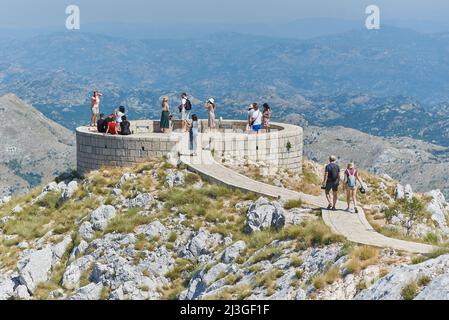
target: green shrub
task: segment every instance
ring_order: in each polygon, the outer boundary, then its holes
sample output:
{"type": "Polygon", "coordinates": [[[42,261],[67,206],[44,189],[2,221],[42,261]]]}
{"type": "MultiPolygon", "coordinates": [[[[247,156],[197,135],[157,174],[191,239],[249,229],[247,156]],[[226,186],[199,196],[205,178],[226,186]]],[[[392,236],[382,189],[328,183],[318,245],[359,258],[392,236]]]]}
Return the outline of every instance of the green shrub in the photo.
{"type": "Polygon", "coordinates": [[[414,281],[413,281],[404,286],[403,289],[401,291],[401,296],[403,299],[404,300],[413,300],[416,296],[418,292],[418,287],[416,282],[414,281]]]}
{"type": "Polygon", "coordinates": [[[290,199],[292,200],[288,200],[284,205],[284,209],[289,210],[294,208],[298,208],[302,206],[303,203],[302,202],[300,199],[290,199]]]}
{"type": "Polygon", "coordinates": [[[436,234],[431,232],[427,233],[424,239],[427,242],[431,244],[437,244],[438,242],[438,238],[436,234]]]}

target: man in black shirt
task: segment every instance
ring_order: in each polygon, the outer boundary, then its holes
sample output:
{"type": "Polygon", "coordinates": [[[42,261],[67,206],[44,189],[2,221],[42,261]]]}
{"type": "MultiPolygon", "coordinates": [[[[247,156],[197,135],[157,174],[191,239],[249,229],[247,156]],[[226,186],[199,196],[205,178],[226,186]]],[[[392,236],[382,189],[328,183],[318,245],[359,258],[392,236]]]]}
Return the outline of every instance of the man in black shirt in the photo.
{"type": "Polygon", "coordinates": [[[100,114],[100,118],[97,122],[97,129],[99,133],[105,133],[107,129],[107,122],[105,118],[105,116],[102,112],[102,114],[100,114]]]}
{"type": "Polygon", "coordinates": [[[338,159],[334,156],[330,156],[329,160],[329,164],[326,166],[324,175],[323,184],[323,189],[325,189],[326,195],[327,200],[329,204],[327,208],[328,209],[336,210],[336,205],[338,197],[338,190],[340,179],[340,167],[334,162],[338,159]],[[331,189],[333,192],[333,196],[331,199],[330,193],[331,189]]]}

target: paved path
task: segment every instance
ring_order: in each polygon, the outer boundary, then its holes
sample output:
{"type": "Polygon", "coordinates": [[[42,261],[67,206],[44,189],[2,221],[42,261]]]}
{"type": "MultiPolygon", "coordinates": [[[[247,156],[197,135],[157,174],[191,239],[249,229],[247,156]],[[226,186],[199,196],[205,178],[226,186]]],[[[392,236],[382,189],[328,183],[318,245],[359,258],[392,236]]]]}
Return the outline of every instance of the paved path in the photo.
{"type": "MultiPolygon", "coordinates": [[[[327,203],[324,197],[313,196],[256,181],[234,171],[216,162],[208,150],[203,150],[196,156],[181,155],[181,160],[190,170],[196,172],[206,179],[214,183],[223,184],[229,187],[253,192],[257,194],[277,198],[281,197],[287,199],[300,199],[304,202],[321,208],[327,207],[327,203]]],[[[359,207],[359,214],[345,212],[346,204],[340,201],[337,203],[337,211],[330,211],[322,209],[322,216],[325,224],[329,226],[334,233],[341,235],[351,241],[356,243],[380,247],[389,247],[394,249],[417,253],[428,253],[436,249],[433,246],[390,238],[376,232],[368,222],[362,208],[359,207]]]]}

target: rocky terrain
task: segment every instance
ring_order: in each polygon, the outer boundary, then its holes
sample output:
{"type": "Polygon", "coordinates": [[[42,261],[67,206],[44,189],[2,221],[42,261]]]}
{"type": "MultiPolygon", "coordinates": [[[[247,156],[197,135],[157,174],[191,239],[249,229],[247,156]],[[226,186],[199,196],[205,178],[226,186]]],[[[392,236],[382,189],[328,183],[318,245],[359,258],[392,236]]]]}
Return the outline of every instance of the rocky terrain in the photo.
{"type": "MultiPolygon", "coordinates": [[[[93,172],[83,179],[72,177],[58,183],[53,182],[0,205],[0,299],[121,299],[412,299],[449,298],[446,280],[448,273],[449,257],[443,249],[428,256],[423,256],[353,244],[332,233],[322,222],[319,211],[298,201],[261,198],[209,184],[172,161],[152,161],[133,168],[107,168],[93,172]]],[[[405,237],[420,237],[418,232],[410,232],[410,226],[428,229],[427,234],[441,230],[438,237],[423,237],[419,240],[444,246],[447,241],[446,229],[449,206],[440,192],[434,191],[426,195],[414,193],[409,186],[403,187],[391,179],[363,173],[369,192],[362,200],[364,207],[373,211],[384,224],[382,228],[393,227],[405,237]]],[[[315,187],[321,167],[311,162],[305,162],[300,184],[295,188],[315,187]]],[[[298,178],[287,172],[277,172],[275,182],[270,174],[260,174],[259,178],[293,187],[298,178]]]]}
{"type": "Polygon", "coordinates": [[[74,168],[75,158],[75,143],[74,134],[62,126],[48,119],[30,105],[25,103],[12,94],[8,94],[0,97],[0,115],[4,121],[0,129],[0,135],[3,137],[0,142],[1,159],[0,164],[0,198],[13,194],[26,192],[36,186],[49,181],[63,172],[74,168]]]}
{"type": "Polygon", "coordinates": [[[329,155],[333,154],[339,157],[341,163],[355,162],[356,166],[377,175],[386,174],[400,181],[404,184],[411,184],[414,189],[423,192],[434,189],[440,189],[449,198],[449,182],[447,178],[447,163],[449,159],[449,149],[422,141],[404,137],[385,138],[369,135],[354,129],[339,127],[332,127],[328,128],[309,126],[305,130],[304,152],[307,158],[320,163],[326,163],[329,155]]]}

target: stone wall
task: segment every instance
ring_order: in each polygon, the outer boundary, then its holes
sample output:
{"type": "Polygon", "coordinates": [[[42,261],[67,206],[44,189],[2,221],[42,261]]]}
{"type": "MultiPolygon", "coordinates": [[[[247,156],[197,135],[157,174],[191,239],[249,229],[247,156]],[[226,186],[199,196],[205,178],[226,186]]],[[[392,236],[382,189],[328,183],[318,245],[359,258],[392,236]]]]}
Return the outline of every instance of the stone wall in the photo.
{"type": "MultiPolygon", "coordinates": [[[[159,133],[160,129],[159,121],[140,120],[131,122],[131,130],[135,133],[129,136],[109,135],[89,131],[88,127],[81,127],[76,129],[77,151],[77,169],[80,174],[84,174],[89,171],[98,169],[103,166],[131,166],[145,161],[151,158],[161,157],[170,154],[177,158],[187,144],[187,135],[179,132],[181,125],[179,121],[173,121],[175,132],[168,134],[159,133]]],[[[271,133],[252,134],[244,133],[246,125],[243,121],[227,121],[217,121],[218,130],[214,133],[207,132],[207,121],[200,121],[200,127],[201,137],[198,148],[206,148],[212,151],[215,159],[219,162],[223,159],[262,161],[270,165],[297,171],[301,171],[303,148],[303,130],[299,127],[285,124],[273,123],[271,133]]]]}

